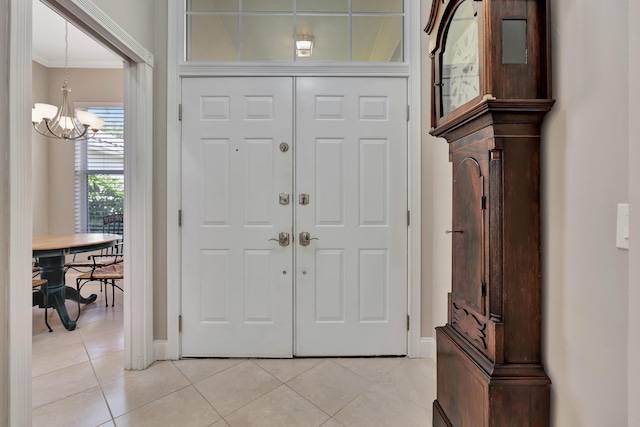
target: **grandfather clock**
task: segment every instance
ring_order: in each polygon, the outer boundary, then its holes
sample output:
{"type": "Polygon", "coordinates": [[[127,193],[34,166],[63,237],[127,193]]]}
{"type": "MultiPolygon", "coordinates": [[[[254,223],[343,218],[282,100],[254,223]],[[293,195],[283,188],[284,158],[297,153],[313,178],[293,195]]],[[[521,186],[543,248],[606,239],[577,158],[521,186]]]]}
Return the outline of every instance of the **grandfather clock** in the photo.
{"type": "Polygon", "coordinates": [[[446,231],[452,238],[453,257],[452,288],[448,298],[448,322],[437,329],[437,398],[433,405],[433,426],[476,427],[549,426],[550,382],[541,363],[540,153],[540,129],[543,118],[555,103],[551,98],[548,0],[433,0],[429,21],[425,30],[430,36],[429,54],[432,59],[432,135],[445,138],[449,145],[449,158],[453,165],[453,205],[452,228],[446,231]]]}

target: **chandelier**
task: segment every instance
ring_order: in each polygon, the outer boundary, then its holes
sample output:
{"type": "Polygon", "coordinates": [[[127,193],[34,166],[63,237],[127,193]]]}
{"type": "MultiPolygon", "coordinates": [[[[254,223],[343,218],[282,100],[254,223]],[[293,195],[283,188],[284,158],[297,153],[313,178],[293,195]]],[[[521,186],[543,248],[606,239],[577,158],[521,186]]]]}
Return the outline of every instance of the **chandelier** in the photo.
{"type": "Polygon", "coordinates": [[[43,103],[35,103],[35,107],[32,110],[32,123],[35,130],[42,135],[51,138],[68,140],[85,139],[91,138],[103,127],[104,123],[103,119],[88,111],[78,111],[75,115],[69,100],[69,94],[71,91],[68,81],[68,24],[65,20],[65,79],[62,88],[62,101],[60,107],[43,103]]]}

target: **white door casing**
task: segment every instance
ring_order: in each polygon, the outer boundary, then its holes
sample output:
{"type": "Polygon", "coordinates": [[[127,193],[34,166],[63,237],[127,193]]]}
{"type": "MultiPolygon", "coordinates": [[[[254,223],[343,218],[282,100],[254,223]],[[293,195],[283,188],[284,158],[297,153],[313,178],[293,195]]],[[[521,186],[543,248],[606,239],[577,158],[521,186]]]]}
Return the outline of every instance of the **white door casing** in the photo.
{"type": "Polygon", "coordinates": [[[296,192],[310,195],[308,205],[296,204],[296,232],[308,231],[313,239],[308,246],[296,245],[296,355],[308,356],[406,355],[407,285],[407,161],[406,78],[324,78],[306,77],[297,79],[296,192]]]}
{"type": "Polygon", "coordinates": [[[183,356],[240,356],[291,357],[295,339],[297,355],[359,355],[406,354],[407,273],[406,78],[297,78],[296,111],[297,142],[291,139],[294,126],[292,77],[273,78],[209,78],[183,79],[183,115],[182,188],[183,195],[182,276],[183,356]],[[289,246],[283,247],[271,240],[281,231],[291,233],[289,246]],[[313,239],[309,246],[300,246],[300,231],[308,231],[313,239]],[[280,193],[289,194],[289,205],[278,204],[280,193]],[[309,205],[300,205],[300,192],[309,195],[309,205]],[[278,148],[283,141],[291,147],[283,154],[278,148]],[[296,156],[296,179],[294,184],[292,156],[296,156]],[[294,310],[298,324],[294,338],[294,310]],[[293,278],[298,291],[294,302],[293,278]],[[297,267],[293,266],[294,248],[297,267]],[[292,185],[299,187],[294,195],[292,185]]]}
{"type": "Polygon", "coordinates": [[[279,148],[281,143],[292,145],[292,78],[279,78],[216,78],[183,80],[183,127],[182,174],[183,202],[182,276],[183,356],[245,356],[292,357],[292,244],[283,247],[276,240],[281,232],[292,233],[292,206],[279,204],[279,193],[291,193],[292,179],[292,150],[282,152],[279,148]]]}

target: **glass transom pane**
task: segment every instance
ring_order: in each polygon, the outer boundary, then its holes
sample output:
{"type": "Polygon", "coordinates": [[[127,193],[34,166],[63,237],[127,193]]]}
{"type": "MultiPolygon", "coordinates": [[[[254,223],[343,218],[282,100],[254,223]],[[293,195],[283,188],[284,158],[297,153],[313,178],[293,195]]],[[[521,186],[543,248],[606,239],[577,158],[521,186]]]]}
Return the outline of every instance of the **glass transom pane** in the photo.
{"type": "Polygon", "coordinates": [[[241,57],[242,61],[293,61],[293,51],[294,42],[290,30],[293,26],[293,15],[248,15],[242,17],[242,36],[243,44],[241,57]]]}
{"type": "Polygon", "coordinates": [[[359,13],[399,13],[403,12],[403,0],[352,0],[352,11],[359,13]]]}
{"type": "Polygon", "coordinates": [[[249,12],[293,12],[294,8],[293,5],[293,0],[270,0],[266,1],[264,0],[242,0],[242,11],[249,12]]]}
{"type": "Polygon", "coordinates": [[[314,0],[297,0],[296,6],[298,12],[348,12],[348,0],[326,0],[322,1],[314,0]]]}
{"type": "Polygon", "coordinates": [[[353,55],[352,60],[359,62],[399,62],[403,61],[403,22],[402,17],[398,16],[384,17],[386,16],[355,16],[353,19],[353,55]]]}
{"type": "Polygon", "coordinates": [[[304,16],[299,15],[297,20],[298,28],[298,34],[312,36],[314,41],[311,57],[298,57],[296,61],[303,62],[325,62],[329,61],[338,62],[345,62],[349,61],[349,56],[348,29],[349,21],[347,16],[318,16],[316,15],[304,16]]]}
{"type": "Polygon", "coordinates": [[[238,49],[239,45],[239,15],[192,15],[188,21],[190,21],[189,48],[187,57],[189,61],[216,62],[233,62],[238,61],[239,53],[238,49]]]}
{"type": "Polygon", "coordinates": [[[239,12],[239,0],[187,0],[187,11],[192,12],[239,12]]]}

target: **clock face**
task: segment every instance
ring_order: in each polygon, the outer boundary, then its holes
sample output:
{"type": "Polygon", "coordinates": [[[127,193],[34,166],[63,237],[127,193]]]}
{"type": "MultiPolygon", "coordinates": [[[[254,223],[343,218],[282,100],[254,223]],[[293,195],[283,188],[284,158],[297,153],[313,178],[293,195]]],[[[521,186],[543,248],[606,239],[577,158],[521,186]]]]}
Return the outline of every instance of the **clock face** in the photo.
{"type": "Polygon", "coordinates": [[[480,95],[479,60],[478,26],[477,17],[469,0],[461,3],[453,17],[447,33],[442,56],[442,67],[441,72],[442,80],[441,101],[442,115],[448,114],[476,97],[480,95]]]}

